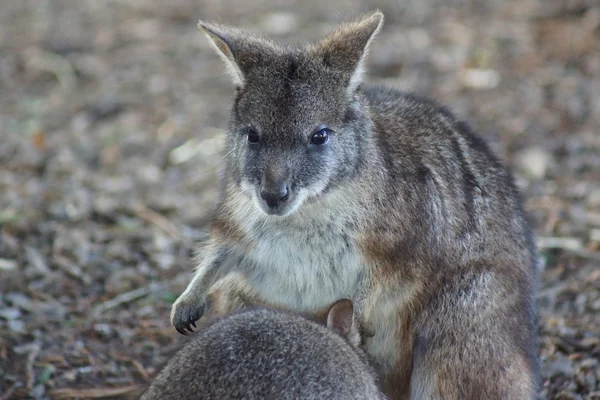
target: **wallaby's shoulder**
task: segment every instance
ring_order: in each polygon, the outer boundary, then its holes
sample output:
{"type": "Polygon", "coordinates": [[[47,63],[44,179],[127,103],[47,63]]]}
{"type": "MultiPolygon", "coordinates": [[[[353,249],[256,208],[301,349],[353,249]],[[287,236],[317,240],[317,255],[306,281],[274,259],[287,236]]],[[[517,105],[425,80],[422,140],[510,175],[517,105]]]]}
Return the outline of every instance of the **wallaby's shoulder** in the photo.
{"type": "Polygon", "coordinates": [[[421,116],[431,115],[432,116],[442,115],[449,118],[454,118],[451,112],[445,107],[433,100],[415,93],[402,90],[390,85],[386,85],[370,83],[361,86],[361,91],[365,96],[371,107],[377,109],[377,114],[384,115],[404,115],[412,113],[416,113],[421,116]]]}
{"type": "MultiPolygon", "coordinates": [[[[470,147],[479,152],[489,154],[495,163],[497,159],[484,139],[474,131],[468,123],[458,118],[451,109],[430,98],[388,86],[371,84],[364,86],[362,91],[373,113],[373,118],[377,121],[395,122],[399,126],[404,125],[411,128],[419,125],[422,129],[418,132],[422,135],[428,133],[446,133],[455,132],[465,139],[470,147]]],[[[387,127],[393,129],[393,126],[387,127]]]]}
{"type": "MultiPolygon", "coordinates": [[[[426,166],[434,168],[437,163],[440,170],[456,168],[457,176],[466,177],[470,183],[482,189],[487,179],[504,181],[500,184],[510,191],[514,192],[512,180],[505,167],[498,157],[483,138],[473,130],[470,124],[459,118],[447,107],[429,98],[388,86],[374,85],[365,85],[361,91],[370,109],[374,127],[374,135],[380,145],[416,162],[424,162],[426,166]]],[[[397,162],[403,162],[402,157],[396,157],[397,162]]]]}

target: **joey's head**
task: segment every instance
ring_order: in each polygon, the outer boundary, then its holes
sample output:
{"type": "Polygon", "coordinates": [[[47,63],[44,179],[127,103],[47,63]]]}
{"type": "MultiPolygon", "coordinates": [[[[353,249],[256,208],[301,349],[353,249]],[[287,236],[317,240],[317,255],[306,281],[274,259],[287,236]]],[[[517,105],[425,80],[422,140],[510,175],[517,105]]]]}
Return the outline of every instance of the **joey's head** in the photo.
{"type": "Polygon", "coordinates": [[[200,22],[200,26],[224,61],[237,89],[236,98],[232,110],[227,145],[228,170],[241,191],[254,199],[256,206],[266,214],[284,216],[294,213],[305,201],[317,198],[353,174],[360,159],[362,150],[371,138],[371,125],[359,92],[365,58],[369,44],[382,25],[383,15],[378,12],[363,19],[342,25],[318,43],[295,47],[279,45],[243,30],[200,22]]]}

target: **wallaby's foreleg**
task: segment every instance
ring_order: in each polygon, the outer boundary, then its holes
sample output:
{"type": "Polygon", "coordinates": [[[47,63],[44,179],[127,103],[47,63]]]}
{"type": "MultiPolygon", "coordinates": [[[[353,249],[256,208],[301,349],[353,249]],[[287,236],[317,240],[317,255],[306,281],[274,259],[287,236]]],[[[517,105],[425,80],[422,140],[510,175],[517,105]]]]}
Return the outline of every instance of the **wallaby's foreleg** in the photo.
{"type": "Polygon", "coordinates": [[[173,304],[171,312],[171,323],[179,333],[185,334],[192,332],[196,321],[200,319],[204,313],[206,298],[211,288],[217,281],[228,273],[231,265],[230,258],[232,257],[231,251],[225,246],[208,243],[210,244],[205,248],[202,260],[197,268],[192,280],[188,285],[186,289],[173,304]]]}

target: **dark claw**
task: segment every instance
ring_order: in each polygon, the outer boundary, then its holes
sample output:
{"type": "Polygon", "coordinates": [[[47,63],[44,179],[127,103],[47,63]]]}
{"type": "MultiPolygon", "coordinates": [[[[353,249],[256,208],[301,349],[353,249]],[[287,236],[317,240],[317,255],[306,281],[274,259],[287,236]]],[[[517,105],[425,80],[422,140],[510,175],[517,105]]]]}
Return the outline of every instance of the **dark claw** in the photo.
{"type": "Polygon", "coordinates": [[[205,307],[203,306],[196,310],[190,310],[188,306],[184,306],[178,309],[173,319],[175,327],[178,332],[183,335],[189,335],[195,333],[194,329],[197,327],[195,321],[201,318],[205,307]]]}

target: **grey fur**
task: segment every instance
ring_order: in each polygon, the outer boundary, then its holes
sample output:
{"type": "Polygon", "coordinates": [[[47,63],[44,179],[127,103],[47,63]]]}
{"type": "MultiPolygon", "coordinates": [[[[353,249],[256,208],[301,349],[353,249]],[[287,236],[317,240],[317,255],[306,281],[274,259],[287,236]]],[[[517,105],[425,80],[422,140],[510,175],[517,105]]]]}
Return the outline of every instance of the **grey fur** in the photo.
{"type": "Polygon", "coordinates": [[[264,309],[245,310],[218,320],[200,330],[198,334],[175,355],[153,381],[141,400],[176,399],[180,400],[275,399],[354,399],[375,400],[384,398],[377,385],[377,378],[364,353],[358,346],[360,339],[356,324],[350,325],[352,321],[352,303],[346,300],[333,305],[329,315],[328,328],[298,315],[264,309]],[[335,315],[339,306],[345,308],[335,315]],[[334,330],[340,330],[347,340],[334,330]]]}
{"type": "Polygon", "coordinates": [[[396,399],[532,399],[537,384],[534,297],[537,275],[533,239],[510,174],[479,136],[447,110],[430,101],[394,89],[361,84],[361,71],[368,45],[382,24],[382,13],[377,13],[356,22],[343,25],[318,44],[292,48],[275,44],[248,32],[200,23],[217,48],[236,75],[238,90],[231,115],[221,197],[213,223],[211,238],[201,251],[194,279],[173,306],[171,322],[182,333],[201,316],[207,294],[217,281],[235,272],[253,292],[257,302],[300,312],[317,312],[338,299],[352,297],[361,320],[375,335],[367,340],[366,349],[377,363],[387,394],[396,399]],[[258,193],[265,180],[289,182],[293,196],[273,209],[266,208],[258,193]],[[316,148],[308,145],[311,136],[323,123],[333,131],[328,144],[316,148]],[[249,126],[260,134],[260,146],[250,146],[246,141],[249,126]]]}

